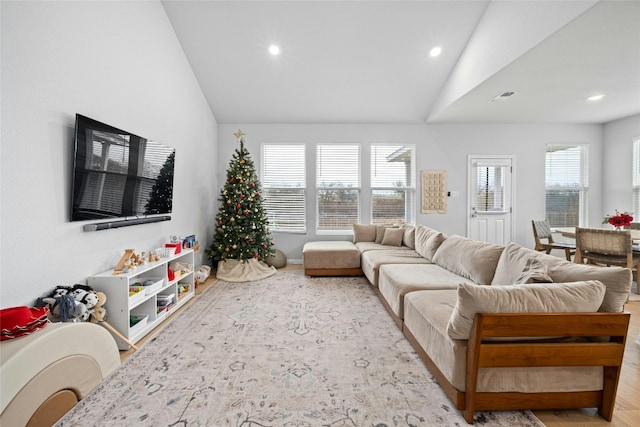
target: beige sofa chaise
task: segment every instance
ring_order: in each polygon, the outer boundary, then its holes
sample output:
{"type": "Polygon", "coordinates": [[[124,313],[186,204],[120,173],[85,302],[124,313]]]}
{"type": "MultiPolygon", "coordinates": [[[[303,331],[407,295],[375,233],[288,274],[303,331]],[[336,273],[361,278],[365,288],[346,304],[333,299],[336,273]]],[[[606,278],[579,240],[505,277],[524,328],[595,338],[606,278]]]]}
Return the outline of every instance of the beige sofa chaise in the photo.
{"type": "Polygon", "coordinates": [[[510,243],[503,247],[454,235],[449,236],[425,226],[405,226],[392,232],[394,241],[380,239],[387,231],[382,227],[358,225],[354,227],[354,245],[360,252],[361,267],[385,307],[418,353],[450,399],[471,424],[475,410],[597,408],[603,418],[611,420],[629,320],[623,309],[631,288],[632,276],[630,269],[618,267],[600,267],[574,263],[510,243]]]}

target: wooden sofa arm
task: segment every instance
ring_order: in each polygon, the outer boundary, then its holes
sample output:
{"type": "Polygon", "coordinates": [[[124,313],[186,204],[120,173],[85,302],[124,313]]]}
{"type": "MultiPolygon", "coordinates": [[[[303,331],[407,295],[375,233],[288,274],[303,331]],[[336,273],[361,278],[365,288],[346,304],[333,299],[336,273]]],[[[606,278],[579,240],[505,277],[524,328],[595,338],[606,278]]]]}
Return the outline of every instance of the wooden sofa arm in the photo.
{"type": "Polygon", "coordinates": [[[476,314],[467,349],[465,404],[464,417],[469,424],[473,423],[473,413],[477,410],[554,409],[597,407],[600,415],[610,422],[612,416],[630,317],[629,313],[508,313],[502,314],[490,313],[476,314]],[[534,393],[508,392],[476,392],[479,369],[493,367],[555,367],[560,366],[603,366],[603,390],[580,392],[556,392],[534,393]],[[606,341],[571,342],[527,341],[523,342],[521,338],[540,338],[549,336],[568,337],[611,337],[606,341]],[[505,341],[508,337],[519,341],[505,341]]]}

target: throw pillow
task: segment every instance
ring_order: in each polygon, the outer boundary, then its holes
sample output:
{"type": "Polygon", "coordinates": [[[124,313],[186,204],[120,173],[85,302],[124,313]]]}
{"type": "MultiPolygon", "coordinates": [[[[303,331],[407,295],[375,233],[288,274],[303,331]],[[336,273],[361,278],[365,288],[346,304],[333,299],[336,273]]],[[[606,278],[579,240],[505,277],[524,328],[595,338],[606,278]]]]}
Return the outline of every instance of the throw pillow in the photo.
{"type": "Polygon", "coordinates": [[[547,283],[552,283],[553,281],[547,273],[547,268],[539,259],[531,258],[527,260],[524,270],[516,280],[515,284],[547,283]]]}
{"type": "MultiPolygon", "coordinates": [[[[583,280],[596,280],[602,282],[606,287],[606,291],[602,304],[599,309],[600,312],[622,312],[629,296],[633,280],[633,276],[631,270],[626,268],[616,266],[606,267],[574,263],[565,261],[566,264],[560,265],[550,264],[547,268],[548,273],[555,282],[569,282],[583,280]]],[[[546,261],[543,257],[542,262],[546,261]]]]}
{"type": "Polygon", "coordinates": [[[384,234],[387,227],[384,225],[377,225],[376,228],[376,232],[375,243],[381,244],[384,237],[384,234]]]}
{"type": "Polygon", "coordinates": [[[363,242],[374,242],[376,238],[376,226],[369,224],[353,224],[353,228],[354,238],[353,243],[363,242]]]}
{"type": "Polygon", "coordinates": [[[447,334],[454,339],[469,339],[475,315],[479,313],[576,312],[596,312],[603,301],[605,291],[605,287],[600,281],[582,281],[584,282],[561,283],[497,286],[487,286],[467,284],[459,284],[457,292],[457,300],[456,305],[447,325],[447,334]]]}
{"type": "Polygon", "coordinates": [[[494,276],[491,283],[493,285],[510,285],[515,283],[526,267],[528,260],[534,258],[538,260],[545,266],[547,273],[553,278],[555,282],[570,282],[582,280],[600,280],[596,278],[584,277],[577,277],[566,280],[559,280],[550,273],[557,268],[564,268],[564,266],[575,264],[564,259],[553,255],[548,255],[543,252],[539,252],[532,249],[523,247],[515,243],[511,242],[506,245],[497,264],[494,276]]]}
{"type": "Polygon", "coordinates": [[[400,228],[387,228],[384,233],[384,236],[382,240],[382,245],[395,246],[401,246],[404,234],[404,230],[400,228]]]}

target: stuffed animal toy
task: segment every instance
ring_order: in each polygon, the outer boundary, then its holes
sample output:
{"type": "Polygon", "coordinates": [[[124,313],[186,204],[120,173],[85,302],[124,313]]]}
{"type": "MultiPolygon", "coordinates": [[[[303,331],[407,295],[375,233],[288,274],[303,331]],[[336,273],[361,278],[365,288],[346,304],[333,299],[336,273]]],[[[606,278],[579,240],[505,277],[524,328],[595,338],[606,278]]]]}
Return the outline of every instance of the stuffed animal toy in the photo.
{"type": "Polygon", "coordinates": [[[93,322],[104,322],[106,319],[107,312],[104,306],[106,302],[106,295],[102,292],[91,291],[90,295],[91,306],[88,311],[89,311],[90,319],[93,322]],[[93,302],[95,296],[95,304],[93,302]]]}
{"type": "Polygon", "coordinates": [[[63,322],[88,321],[96,312],[101,319],[107,311],[103,307],[106,296],[102,293],[95,292],[89,285],[77,284],[72,287],[68,286],[57,286],[49,296],[39,299],[37,303],[41,306],[48,306],[52,317],[63,322]],[[102,303],[99,301],[103,299],[102,303]]]}
{"type": "Polygon", "coordinates": [[[36,306],[44,307],[44,306],[48,307],[51,317],[55,320],[66,322],[73,322],[77,319],[81,319],[87,317],[87,309],[85,305],[76,301],[70,294],[67,294],[55,297],[51,296],[37,299],[36,306]]]}
{"type": "Polygon", "coordinates": [[[74,289],[70,286],[63,285],[59,285],[55,287],[53,292],[48,296],[55,298],[61,297],[61,296],[69,294],[74,289]]]}

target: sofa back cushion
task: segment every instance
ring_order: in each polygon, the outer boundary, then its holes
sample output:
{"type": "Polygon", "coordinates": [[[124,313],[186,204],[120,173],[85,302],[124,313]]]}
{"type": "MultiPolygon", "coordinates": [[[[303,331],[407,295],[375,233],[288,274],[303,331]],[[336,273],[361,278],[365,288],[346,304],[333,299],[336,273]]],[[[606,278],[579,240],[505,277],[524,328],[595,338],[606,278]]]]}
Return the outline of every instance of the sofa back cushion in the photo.
{"type": "Polygon", "coordinates": [[[466,284],[459,284],[457,292],[457,302],[447,326],[447,334],[454,339],[468,340],[476,313],[528,313],[559,312],[596,312],[602,303],[606,289],[605,285],[598,281],[581,281],[583,282],[563,283],[532,284],[501,286],[482,286],[466,284]]]}
{"type": "Polygon", "coordinates": [[[452,272],[469,279],[478,284],[485,285],[491,284],[495,270],[504,247],[486,242],[479,241],[456,235],[451,235],[440,245],[433,258],[433,262],[438,265],[452,272]]]}
{"type": "Polygon", "coordinates": [[[535,259],[542,263],[546,268],[546,274],[555,282],[570,282],[590,280],[597,280],[603,283],[606,287],[605,295],[599,311],[604,312],[622,312],[629,295],[632,283],[632,274],[629,269],[614,266],[606,267],[573,263],[561,258],[526,248],[514,243],[509,243],[505,248],[500,258],[491,285],[510,285],[518,283],[518,278],[522,275],[526,268],[528,260],[535,259]]]}
{"type": "Polygon", "coordinates": [[[354,236],[353,243],[364,242],[374,242],[376,239],[376,234],[377,230],[376,225],[370,224],[353,224],[353,230],[354,236]]]}
{"type": "Polygon", "coordinates": [[[424,258],[431,263],[436,252],[442,243],[447,238],[444,234],[438,231],[422,225],[416,225],[415,236],[415,250],[424,258]]]}
{"type": "Polygon", "coordinates": [[[547,272],[547,268],[541,261],[536,258],[529,258],[526,263],[524,269],[516,280],[514,284],[548,283],[552,283],[553,279],[549,276],[547,272]]]}
{"type": "Polygon", "coordinates": [[[415,231],[416,227],[413,225],[405,224],[403,228],[404,232],[402,244],[405,246],[409,247],[411,249],[415,249],[415,231]]]}

